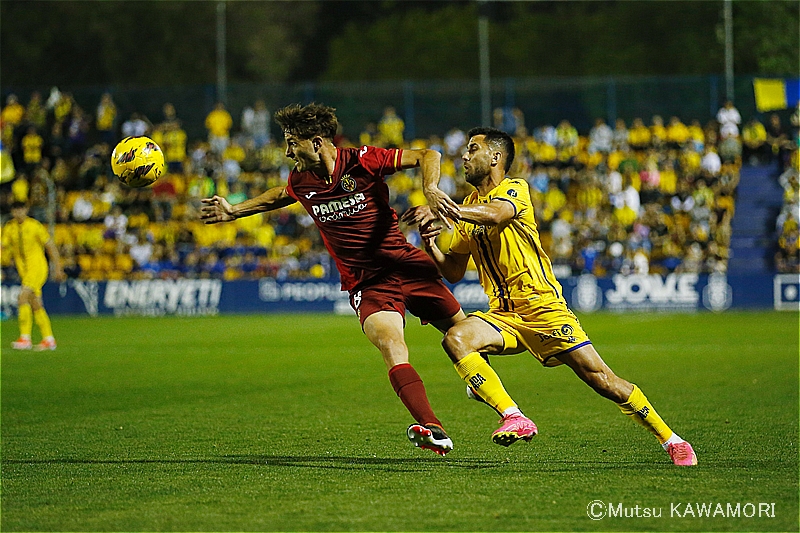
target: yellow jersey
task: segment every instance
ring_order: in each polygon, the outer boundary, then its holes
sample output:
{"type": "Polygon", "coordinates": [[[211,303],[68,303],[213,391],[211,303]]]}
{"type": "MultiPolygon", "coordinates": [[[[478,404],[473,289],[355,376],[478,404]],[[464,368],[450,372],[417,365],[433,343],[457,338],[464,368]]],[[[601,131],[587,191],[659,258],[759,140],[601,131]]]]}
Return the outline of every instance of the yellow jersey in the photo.
{"type": "Polygon", "coordinates": [[[3,253],[12,255],[18,272],[21,276],[29,272],[47,270],[47,263],[45,255],[44,246],[51,238],[45,226],[33,218],[27,217],[21,224],[13,219],[6,223],[3,229],[2,239],[3,253]]]}
{"type": "Polygon", "coordinates": [[[173,162],[182,162],[186,157],[186,153],[187,135],[185,131],[181,129],[174,129],[164,133],[163,146],[165,158],[168,163],[173,162]]]}
{"type": "Polygon", "coordinates": [[[640,147],[648,145],[651,141],[651,133],[649,129],[645,126],[639,126],[633,128],[629,130],[628,140],[631,145],[636,147],[640,147]]]}
{"type": "Polygon", "coordinates": [[[206,128],[208,129],[210,134],[219,137],[224,137],[228,136],[233,123],[231,116],[226,110],[216,110],[211,111],[207,117],[205,123],[206,128]]]}
{"type": "Polygon", "coordinates": [[[506,201],[512,204],[516,214],[511,220],[496,226],[484,226],[462,221],[456,222],[450,250],[455,253],[471,255],[478,270],[479,280],[489,299],[490,308],[513,312],[518,305],[562,298],[562,288],[554,275],[551,262],[541,245],[528,185],[523,179],[506,178],[486,196],[481,198],[476,190],[464,199],[463,205],[488,203],[494,200],[506,201]]]}

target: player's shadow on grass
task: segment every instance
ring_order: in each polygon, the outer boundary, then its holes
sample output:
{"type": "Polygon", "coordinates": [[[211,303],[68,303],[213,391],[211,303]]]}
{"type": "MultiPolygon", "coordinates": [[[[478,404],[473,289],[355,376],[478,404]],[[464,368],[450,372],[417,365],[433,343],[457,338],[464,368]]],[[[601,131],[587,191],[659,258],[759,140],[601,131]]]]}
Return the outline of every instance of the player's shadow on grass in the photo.
{"type": "MultiPolygon", "coordinates": [[[[337,456],[304,456],[232,455],[218,461],[234,464],[265,464],[269,466],[336,469],[349,470],[378,470],[390,472],[411,472],[428,471],[433,468],[488,469],[509,467],[515,469],[530,468],[543,473],[558,473],[581,472],[589,470],[613,470],[628,469],[641,473],[648,472],[675,471],[675,467],[670,462],[641,460],[603,461],[549,459],[545,462],[509,461],[505,459],[461,459],[430,456],[415,458],[359,457],[337,456]]],[[[752,465],[749,463],[742,468],[747,468],[752,465]]]]}
{"type": "Polygon", "coordinates": [[[267,455],[257,456],[235,456],[225,456],[232,463],[257,464],[265,464],[270,466],[354,470],[376,470],[398,472],[410,472],[428,470],[432,467],[459,468],[468,469],[484,469],[501,467],[507,463],[503,460],[463,459],[452,459],[436,457],[402,458],[338,456],[334,455],[314,456],[271,456],[267,455]]]}
{"type": "Polygon", "coordinates": [[[227,464],[260,465],[276,467],[314,468],[346,470],[377,470],[391,472],[411,472],[426,471],[433,467],[445,468],[480,469],[498,468],[507,464],[506,460],[464,459],[451,459],[435,457],[402,458],[342,456],[333,455],[307,456],[275,455],[229,455],[218,457],[191,459],[94,459],[63,458],[31,460],[3,460],[4,464],[32,465],[39,464],[55,464],[126,465],[215,464],[227,464]]]}

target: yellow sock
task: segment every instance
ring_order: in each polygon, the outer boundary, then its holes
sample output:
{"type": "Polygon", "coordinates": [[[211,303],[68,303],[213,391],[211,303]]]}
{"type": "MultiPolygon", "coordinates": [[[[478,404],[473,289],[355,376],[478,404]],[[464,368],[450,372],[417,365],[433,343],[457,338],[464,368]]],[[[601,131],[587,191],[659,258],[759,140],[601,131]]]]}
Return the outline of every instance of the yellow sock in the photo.
{"type": "Polygon", "coordinates": [[[486,361],[477,352],[473,352],[454,365],[461,378],[467,382],[469,386],[483,398],[485,402],[497,410],[501,414],[509,408],[516,407],[515,403],[504,389],[499,377],[486,361]]]}
{"type": "Polygon", "coordinates": [[[657,413],[647,398],[637,386],[633,384],[633,390],[627,401],[618,405],[622,413],[626,415],[655,435],[659,442],[663,444],[672,436],[673,432],[661,418],[657,413]]]}
{"type": "Polygon", "coordinates": [[[30,338],[32,330],[33,323],[32,318],[32,312],[30,304],[24,304],[19,307],[18,313],[20,336],[30,338]]]}
{"type": "Polygon", "coordinates": [[[49,317],[43,307],[34,312],[33,315],[35,321],[41,332],[42,338],[52,337],[53,335],[51,324],[49,317]]]}

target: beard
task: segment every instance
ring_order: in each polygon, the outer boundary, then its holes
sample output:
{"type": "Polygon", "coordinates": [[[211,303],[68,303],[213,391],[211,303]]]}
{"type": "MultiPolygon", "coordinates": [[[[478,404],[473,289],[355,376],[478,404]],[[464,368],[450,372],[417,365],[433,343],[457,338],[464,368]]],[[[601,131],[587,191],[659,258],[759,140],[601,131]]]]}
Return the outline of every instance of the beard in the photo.
{"type": "Polygon", "coordinates": [[[485,168],[481,165],[475,165],[474,162],[470,170],[465,170],[465,180],[470,184],[477,188],[481,183],[485,180],[489,173],[488,168],[485,168]]]}

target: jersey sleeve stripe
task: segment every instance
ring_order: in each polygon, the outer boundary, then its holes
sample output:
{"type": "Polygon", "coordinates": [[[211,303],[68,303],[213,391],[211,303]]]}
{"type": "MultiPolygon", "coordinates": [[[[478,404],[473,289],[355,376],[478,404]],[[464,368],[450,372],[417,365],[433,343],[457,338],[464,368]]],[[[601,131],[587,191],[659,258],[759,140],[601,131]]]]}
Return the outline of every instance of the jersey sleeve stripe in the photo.
{"type": "Polygon", "coordinates": [[[402,154],[403,149],[396,149],[395,151],[394,162],[394,170],[398,172],[401,168],[402,154]]]}
{"type": "Polygon", "coordinates": [[[507,198],[499,197],[496,198],[496,200],[501,200],[509,203],[513,206],[514,210],[514,216],[516,216],[518,212],[518,210],[516,204],[512,201],[507,198]]]}

